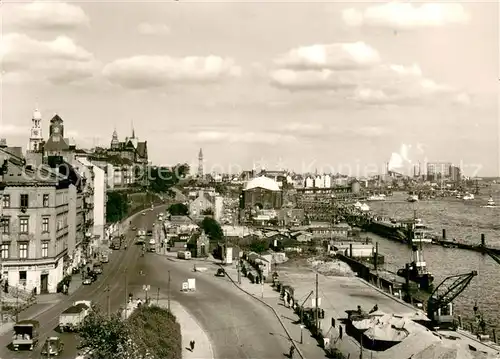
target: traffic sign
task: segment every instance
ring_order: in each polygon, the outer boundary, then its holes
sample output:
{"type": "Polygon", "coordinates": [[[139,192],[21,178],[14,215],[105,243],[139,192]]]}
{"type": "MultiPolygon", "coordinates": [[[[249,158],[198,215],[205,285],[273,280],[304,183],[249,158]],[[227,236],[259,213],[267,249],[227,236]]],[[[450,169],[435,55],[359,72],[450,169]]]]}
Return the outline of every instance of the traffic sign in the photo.
{"type": "Polygon", "coordinates": [[[143,290],[145,291],[149,291],[150,289],[150,285],[143,285],[143,290]]]}

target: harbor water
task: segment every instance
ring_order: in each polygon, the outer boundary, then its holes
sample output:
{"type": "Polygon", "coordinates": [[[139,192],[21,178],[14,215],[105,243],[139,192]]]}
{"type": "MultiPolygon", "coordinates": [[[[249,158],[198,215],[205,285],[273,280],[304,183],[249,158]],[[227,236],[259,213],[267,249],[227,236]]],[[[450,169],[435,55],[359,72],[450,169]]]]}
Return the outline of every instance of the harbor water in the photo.
{"type": "MultiPolygon", "coordinates": [[[[485,205],[491,193],[477,196],[475,200],[465,201],[454,198],[442,198],[411,203],[406,201],[407,194],[396,193],[393,197],[389,197],[386,201],[368,203],[374,213],[394,218],[405,219],[413,217],[414,213],[433,229],[435,233],[441,234],[443,228],[447,230],[447,238],[479,245],[482,232],[486,237],[487,246],[500,248],[500,208],[485,208],[480,206],[485,205]]],[[[445,278],[452,275],[468,273],[476,269],[478,273],[469,286],[454,302],[456,311],[465,321],[472,322],[474,317],[473,307],[477,303],[479,309],[478,313],[482,314],[490,329],[495,328],[497,333],[500,333],[500,265],[487,255],[476,252],[452,248],[446,248],[436,245],[425,245],[424,250],[424,256],[428,269],[435,277],[435,285],[439,284],[445,278]]],[[[378,241],[380,253],[385,256],[385,268],[394,273],[410,261],[411,251],[408,245],[395,242],[373,234],[368,234],[374,241],[378,241]]],[[[497,204],[500,204],[500,187],[495,187],[491,194],[497,204]]]]}

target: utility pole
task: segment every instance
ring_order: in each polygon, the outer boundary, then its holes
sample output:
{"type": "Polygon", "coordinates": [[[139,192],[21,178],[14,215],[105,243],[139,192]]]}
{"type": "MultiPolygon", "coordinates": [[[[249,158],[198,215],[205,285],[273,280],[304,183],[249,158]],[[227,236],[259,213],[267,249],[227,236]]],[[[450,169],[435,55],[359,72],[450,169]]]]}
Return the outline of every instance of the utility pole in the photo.
{"type": "Polygon", "coordinates": [[[157,297],[156,302],[157,300],[157,307],[159,304],[159,299],[160,293],[160,289],[158,286],[157,291],[157,297]]]}
{"type": "Polygon", "coordinates": [[[16,290],[16,322],[20,321],[19,320],[19,285],[17,285],[16,290]]]}
{"type": "Polygon", "coordinates": [[[171,278],[170,271],[168,271],[168,310],[169,312],[171,307],[170,304],[171,298],[170,294],[171,290],[170,291],[171,283],[171,278]]]}
{"type": "Polygon", "coordinates": [[[316,331],[319,327],[319,317],[318,313],[319,309],[319,304],[318,281],[318,273],[316,273],[316,290],[315,309],[315,319],[316,331]]]}

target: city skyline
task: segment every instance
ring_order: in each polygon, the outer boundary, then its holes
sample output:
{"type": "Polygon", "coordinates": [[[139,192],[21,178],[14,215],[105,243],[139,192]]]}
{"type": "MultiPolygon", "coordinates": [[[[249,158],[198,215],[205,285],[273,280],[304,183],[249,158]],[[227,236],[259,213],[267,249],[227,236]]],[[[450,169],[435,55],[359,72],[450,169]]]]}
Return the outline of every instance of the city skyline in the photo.
{"type": "Polygon", "coordinates": [[[3,3],[2,74],[2,110],[0,136],[8,139],[9,145],[27,146],[33,108],[40,107],[44,136],[48,135],[48,123],[56,111],[66,123],[67,135],[83,148],[94,145],[109,146],[115,127],[121,140],[130,134],[133,121],[137,137],[147,142],[153,164],[195,163],[201,146],[207,167],[229,168],[232,163],[249,170],[257,162],[272,170],[282,167],[297,170],[346,166],[366,168],[392,163],[393,169],[408,168],[419,161],[461,163],[466,176],[476,169],[479,176],[497,176],[499,172],[498,110],[497,105],[498,5],[494,3],[467,4],[295,3],[210,3],[181,1],[160,3],[3,3]]]}

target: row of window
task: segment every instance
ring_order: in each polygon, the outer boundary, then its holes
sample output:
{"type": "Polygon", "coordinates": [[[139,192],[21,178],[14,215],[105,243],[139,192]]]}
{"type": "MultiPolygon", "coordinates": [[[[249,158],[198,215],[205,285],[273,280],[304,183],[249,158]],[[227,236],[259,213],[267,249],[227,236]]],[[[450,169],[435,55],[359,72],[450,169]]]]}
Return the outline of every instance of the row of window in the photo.
{"type": "MultiPolygon", "coordinates": [[[[29,243],[19,243],[18,246],[18,258],[23,259],[27,259],[28,255],[29,243]]],[[[0,248],[1,258],[4,259],[9,259],[10,257],[10,244],[8,243],[3,243],[0,248]]],[[[49,242],[42,242],[41,247],[41,257],[46,259],[49,255],[49,242]]]]}
{"type": "MultiPolygon", "coordinates": [[[[28,208],[29,206],[29,195],[27,194],[20,194],[20,207],[28,208]]],[[[2,204],[3,208],[10,208],[11,204],[11,197],[8,193],[3,195],[2,204]]],[[[49,194],[43,194],[43,199],[42,206],[45,207],[49,207],[49,194]]]]}
{"type": "MultiPolygon", "coordinates": [[[[19,234],[29,234],[29,217],[19,217],[19,234]]],[[[6,216],[3,216],[0,223],[1,231],[2,234],[10,234],[10,217],[6,216]]],[[[42,217],[42,233],[50,233],[50,228],[49,224],[50,220],[50,217],[42,217]]],[[[64,227],[64,221],[58,219],[57,226],[57,230],[58,230],[64,227]]]]}

